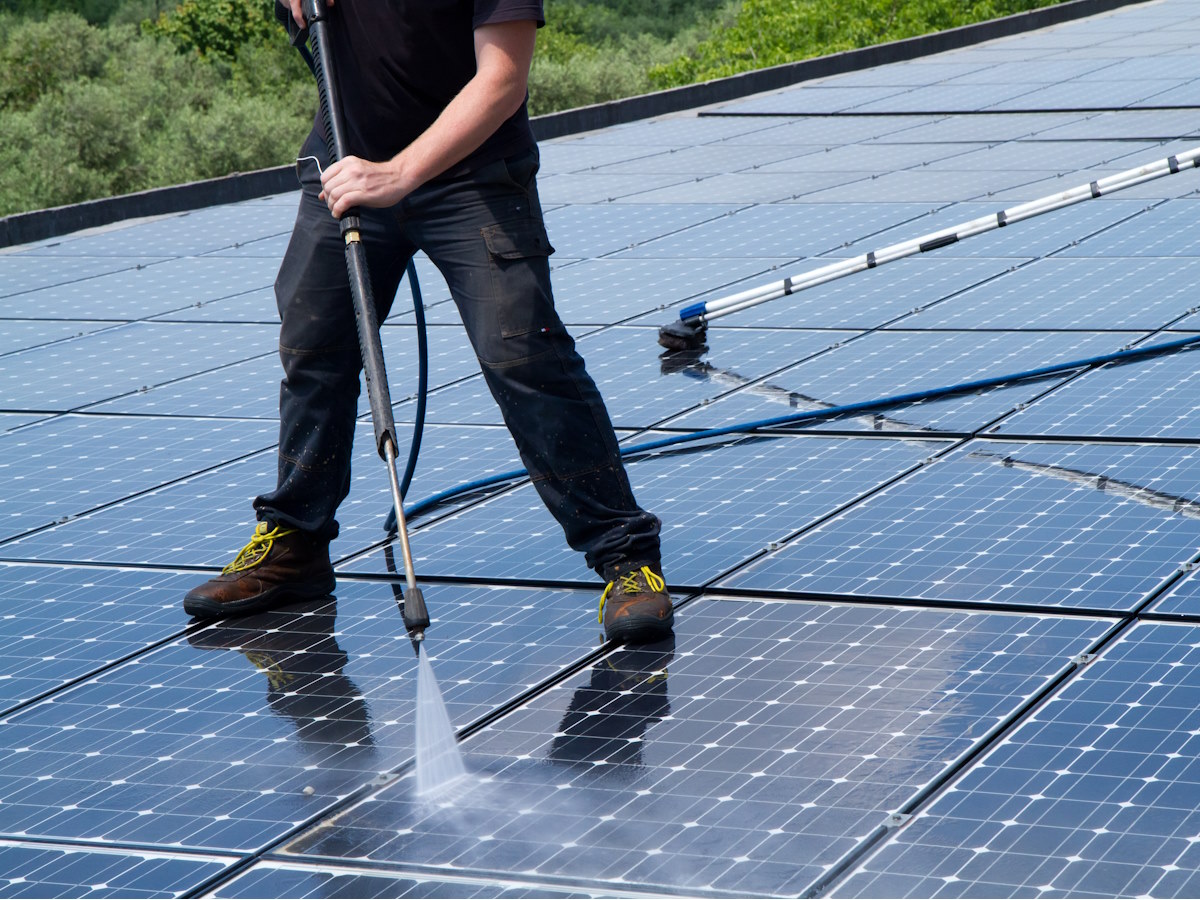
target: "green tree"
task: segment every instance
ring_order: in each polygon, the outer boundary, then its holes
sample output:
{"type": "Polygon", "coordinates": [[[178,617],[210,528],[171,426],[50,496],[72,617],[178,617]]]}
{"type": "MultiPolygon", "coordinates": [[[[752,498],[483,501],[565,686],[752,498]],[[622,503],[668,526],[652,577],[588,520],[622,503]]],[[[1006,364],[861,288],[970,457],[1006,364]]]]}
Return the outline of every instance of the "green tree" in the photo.
{"type": "Polygon", "coordinates": [[[280,30],[273,17],[273,0],[185,0],[173,11],[164,13],[145,26],[148,32],[166,37],[183,51],[194,51],[203,57],[216,56],[230,62],[236,58],[239,50],[245,43],[264,43],[278,37],[280,30]]]}

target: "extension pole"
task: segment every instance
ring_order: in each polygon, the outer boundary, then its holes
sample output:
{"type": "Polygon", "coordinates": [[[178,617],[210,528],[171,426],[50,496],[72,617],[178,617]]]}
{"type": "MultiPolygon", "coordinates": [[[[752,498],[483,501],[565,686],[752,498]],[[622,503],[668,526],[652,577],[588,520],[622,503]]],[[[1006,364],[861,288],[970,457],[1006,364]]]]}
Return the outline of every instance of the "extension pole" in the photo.
{"type": "MultiPolygon", "coordinates": [[[[430,621],[422,593],[416,582],[399,481],[396,470],[397,443],[379,331],[379,324],[367,266],[366,253],[361,238],[361,223],[357,210],[353,208],[340,218],[340,229],[345,245],[346,262],[355,311],[356,322],[378,454],[386,461],[402,551],[408,590],[404,605],[404,622],[416,641],[422,640],[430,621]]],[[[329,153],[332,160],[339,161],[348,155],[339,108],[336,74],[327,40],[328,14],[325,0],[303,0],[303,8],[313,48],[314,67],[329,153]]]]}
{"type": "Polygon", "coordinates": [[[680,311],[679,320],[660,329],[659,344],[674,350],[694,348],[703,343],[704,331],[708,321],[775,299],[893,261],[953,244],[965,239],[1077,203],[1107,195],[1157,178],[1176,173],[1186,167],[1200,167],[1200,147],[1058,193],[849,259],[839,261],[805,273],[707,302],[689,305],[680,311]]]}

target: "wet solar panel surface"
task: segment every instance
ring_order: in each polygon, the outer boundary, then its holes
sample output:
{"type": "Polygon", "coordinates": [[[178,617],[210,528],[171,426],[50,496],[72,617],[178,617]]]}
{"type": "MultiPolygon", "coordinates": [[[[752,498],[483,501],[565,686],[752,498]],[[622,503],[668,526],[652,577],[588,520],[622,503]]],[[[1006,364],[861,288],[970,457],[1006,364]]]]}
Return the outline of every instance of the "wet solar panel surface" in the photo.
{"type": "MultiPolygon", "coordinates": [[[[418,256],[431,342],[429,412],[410,502],[504,472],[509,480],[452,497],[412,518],[415,564],[433,619],[426,645],[471,774],[437,803],[415,795],[416,656],[401,621],[403,562],[381,526],[391,500],[363,402],[350,493],[339,513],[336,597],[211,625],[187,619],[181,595],[229,561],[249,535],[253,498],[275,485],[279,369],[273,284],[295,215],[292,193],[100,228],[0,250],[0,897],[1194,896],[1200,888],[1196,770],[1200,532],[1200,436],[1195,425],[1195,350],[1185,349],[980,387],[971,382],[1195,336],[1197,171],[1185,171],[713,320],[703,347],[669,354],[654,339],[683,307],[794,276],[1189,149],[1200,134],[1194,109],[1199,100],[1200,13],[1186,0],[1161,0],[941,54],[545,142],[541,179],[557,304],[607,401],[638,500],[663,519],[664,571],[676,602],[674,640],[637,649],[606,645],[595,612],[601,586],[542,505],[487,391],[443,278],[418,256]],[[643,446],[707,428],[721,431],[675,447],[643,446]]],[[[407,447],[415,413],[414,312],[404,283],[383,333],[400,442],[407,447]]]]}

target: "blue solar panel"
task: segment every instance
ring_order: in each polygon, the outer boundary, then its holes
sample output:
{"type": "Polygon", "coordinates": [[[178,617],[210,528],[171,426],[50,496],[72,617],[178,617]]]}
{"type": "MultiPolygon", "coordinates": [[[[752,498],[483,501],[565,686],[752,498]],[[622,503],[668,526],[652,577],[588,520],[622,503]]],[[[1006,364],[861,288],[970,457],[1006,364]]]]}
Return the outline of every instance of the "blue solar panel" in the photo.
{"type": "MultiPolygon", "coordinates": [[[[1005,373],[1195,331],[1192,212],[1199,180],[1190,170],[715,320],[700,350],[664,355],[654,332],[681,310],[1193,148],[1199,125],[1189,109],[1017,114],[1003,108],[1199,103],[1200,14],[1188,0],[1158,0],[1000,40],[716,105],[546,142],[541,175],[557,301],[629,445],[695,426],[733,425],[734,435],[629,460],[638,500],[663,518],[665,572],[678,606],[675,645],[634,652],[605,646],[595,610],[600,589],[526,480],[460,497],[412,521],[416,568],[435,620],[428,645],[478,786],[453,809],[412,799],[414,660],[397,608],[398,548],[382,546],[390,495],[362,405],[351,495],[339,513],[337,604],[209,625],[187,620],[181,595],[229,560],[249,535],[252,496],[275,484],[278,316],[272,286],[294,221],[298,192],[69,234],[0,252],[0,549],[0,896],[798,896],[833,892],[981,895],[1188,895],[1197,891],[1193,786],[1195,565],[1200,558],[1200,435],[1193,433],[1191,352],[887,409],[779,434],[747,434],[748,420],[1005,373]]],[[[520,465],[485,388],[442,275],[418,255],[433,353],[429,425],[410,501],[520,465]]],[[[411,303],[404,283],[383,336],[403,444],[415,406],[411,303]]]]}
{"type": "Polygon", "coordinates": [[[939,117],[851,117],[789,116],[781,119],[749,119],[771,125],[760,131],[726,138],[725,142],[731,145],[794,145],[827,147],[876,140],[892,142],[909,140],[909,135],[926,123],[936,121],[939,117]]]}
{"type": "Polygon", "coordinates": [[[556,257],[597,258],[714,219],[736,210],[739,205],[701,203],[668,205],[664,204],[643,205],[623,203],[612,205],[572,205],[546,213],[545,218],[548,231],[557,251],[556,257]]]}
{"type": "MultiPolygon", "coordinates": [[[[877,328],[892,322],[902,326],[909,314],[1007,272],[1023,260],[1003,259],[953,259],[922,256],[901,260],[759,305],[714,321],[711,327],[715,330],[727,327],[756,327],[877,328]]],[[[830,259],[811,259],[800,261],[769,275],[753,278],[697,298],[706,301],[716,300],[744,290],[782,282],[783,277],[795,277],[832,264],[830,259]]],[[[677,309],[653,314],[637,320],[638,324],[650,320],[660,323],[679,318],[677,309]]]]}
{"type": "Polygon", "coordinates": [[[109,849],[10,841],[0,841],[0,891],[5,897],[78,898],[154,898],[179,896],[232,863],[235,859],[206,855],[178,855],[149,851],[123,851],[109,849]]]}
{"type": "MultiPolygon", "coordinates": [[[[89,407],[89,411],[131,413],[160,416],[195,416],[252,417],[278,420],[279,384],[284,374],[275,345],[276,325],[271,332],[262,332],[259,350],[269,351],[248,360],[186,377],[89,407]]],[[[462,326],[431,326],[427,328],[428,352],[428,383],[431,389],[460,381],[480,371],[462,326]]],[[[391,397],[394,405],[416,396],[418,383],[417,335],[413,326],[388,324],[381,331],[391,397]]],[[[359,397],[359,415],[369,414],[368,394],[364,388],[359,397]]]]}
{"type": "Polygon", "coordinates": [[[75,337],[79,337],[108,327],[112,327],[110,323],[63,320],[4,320],[0,334],[0,355],[16,352],[75,337]]]}
{"type": "Polygon", "coordinates": [[[249,324],[180,324],[134,322],[115,328],[0,358],[0,396],[10,409],[68,411],[135,392],[262,354],[263,350],[277,345],[278,327],[249,324]]]}
{"type": "Polygon", "coordinates": [[[279,317],[274,290],[270,287],[264,287],[231,296],[198,302],[188,307],[152,317],[153,321],[204,322],[246,322],[278,325],[279,317]]]}
{"type": "Polygon", "coordinates": [[[172,259],[135,268],[129,268],[77,281],[67,281],[5,298],[4,313],[11,317],[114,320],[139,318],[181,309],[206,301],[243,293],[251,288],[265,288],[273,284],[278,267],[278,259],[224,259],[215,257],[172,259]]]}
{"type": "Polygon", "coordinates": [[[1041,259],[942,303],[898,324],[902,327],[971,328],[1002,328],[1016,321],[1029,328],[1154,330],[1169,326],[1191,311],[1195,298],[1188,281],[1200,275],[1200,259],[1065,259],[1041,259]]]}
{"type": "Polygon", "coordinates": [[[1197,646],[1192,626],[1141,623],[1087,666],[987,757],[969,769],[927,809],[911,821],[832,893],[836,897],[960,897],[967,889],[975,896],[1190,896],[1197,892],[1196,836],[1200,826],[1195,799],[1200,790],[1195,771],[1197,646]]]}
{"type": "MultiPolygon", "coordinates": [[[[937,443],[924,441],[813,438],[789,436],[776,438],[743,438],[715,453],[659,452],[628,464],[630,480],[640,504],[663,519],[663,555],[668,583],[698,585],[913,466],[940,448],[937,443]]],[[[478,578],[592,579],[580,556],[566,547],[561,531],[531,487],[524,487],[420,530],[414,540],[414,563],[418,573],[478,578]]],[[[388,567],[379,551],[343,566],[347,572],[385,573],[388,567]]]]}
{"type": "Polygon", "coordinates": [[[1104,622],[797,603],[763,603],[730,600],[692,602],[680,612],[675,642],[619,651],[525,705],[464,743],[465,760],[481,782],[448,806],[422,805],[405,779],[292,843],[286,851],[296,857],[332,855],[375,863],[420,863],[448,874],[518,875],[614,891],[684,890],[689,894],[797,896],[955,758],[962,755],[1108,627],[1104,622]]]}
{"type": "Polygon", "coordinates": [[[41,243],[26,250],[26,254],[44,257],[127,257],[192,256],[233,246],[236,242],[247,242],[290,231],[294,223],[298,194],[281,196],[278,203],[252,202],[211,207],[140,222],[120,223],[90,232],[80,232],[41,243]]]}
{"type": "MultiPolygon", "coordinates": [[[[1058,210],[979,234],[930,252],[934,258],[957,257],[963,258],[998,257],[1029,258],[1061,253],[1076,244],[1121,222],[1136,222],[1150,204],[1145,201],[1106,198],[1096,202],[1087,202],[1058,210]]],[[[827,254],[832,257],[850,257],[960,226],[986,216],[993,216],[1006,207],[1000,200],[982,202],[955,203],[930,212],[926,215],[827,254]]]]}
{"type": "MultiPolygon", "coordinates": [[[[821,193],[823,189],[859,183],[872,177],[870,172],[851,172],[781,173],[760,171],[755,173],[733,173],[697,178],[637,194],[634,199],[640,203],[684,203],[701,195],[708,201],[721,203],[740,204],[782,202],[821,193]]],[[[866,202],[893,199],[889,197],[860,196],[866,202]]],[[[855,200],[857,196],[848,196],[847,200],[855,200]]]]}
{"type": "Polygon", "coordinates": [[[1130,611],[1193,556],[1200,534],[1190,495],[1200,467],[1200,453],[1192,447],[1085,444],[1015,444],[974,441],[726,579],[723,586],[780,591],[825,592],[854,597],[909,597],[930,600],[1130,611]]]}
{"type": "MultiPolygon", "coordinates": [[[[340,584],[336,603],[312,603],[204,629],[93,678],[53,699],[0,719],[0,790],[5,798],[0,834],[9,838],[60,838],[188,849],[249,851],[258,848],[411,758],[416,659],[388,584],[340,584]]],[[[593,638],[594,609],[588,597],[561,591],[444,586],[426,591],[434,621],[430,649],[452,720],[463,726],[554,673],[585,653],[593,638]]],[[[145,573],[150,584],[162,576],[145,573]]]]}
{"type": "Polygon", "coordinates": [[[928,211],[928,204],[849,204],[839,207],[837,219],[831,221],[827,205],[798,203],[754,205],[615,254],[612,258],[680,258],[703,259],[716,256],[726,260],[749,257],[791,258],[815,255],[869,235],[884,231],[897,223],[919,217],[928,211]]]}
{"type": "Polygon", "coordinates": [[[846,184],[806,193],[801,197],[807,202],[862,202],[869,203],[892,202],[921,202],[946,203],[958,200],[981,200],[1012,188],[1019,188],[1055,173],[1024,170],[998,170],[930,171],[923,168],[883,173],[846,184]]]}
{"type": "Polygon", "coordinates": [[[734,284],[741,279],[753,277],[772,280],[775,267],[793,263],[796,257],[731,259],[713,258],[681,259],[608,258],[590,260],[556,270],[552,277],[556,307],[567,324],[593,323],[598,325],[609,324],[695,298],[699,294],[734,284]]]}
{"type": "MultiPolygon", "coordinates": [[[[898,135],[896,143],[867,143],[836,147],[824,147],[811,152],[759,167],[763,172],[781,172],[862,171],[874,173],[933,165],[939,161],[948,166],[956,157],[963,156],[984,145],[974,145],[967,143],[904,143],[898,135]]],[[[846,212],[853,211],[854,207],[846,203],[846,212]]]]}
{"type": "MultiPolygon", "coordinates": [[[[1141,217],[1116,226],[1063,251],[1061,255],[1071,257],[1194,257],[1200,255],[1200,239],[1193,234],[1194,226],[1200,214],[1200,204],[1195,200],[1177,199],[1167,201],[1145,212],[1141,217]]],[[[1196,174],[1181,173],[1173,178],[1190,182],[1192,187],[1198,187],[1196,174]]]]}
{"type": "Polygon", "coordinates": [[[904,93],[861,104],[855,110],[861,112],[940,112],[969,111],[998,108],[1003,102],[1017,98],[1016,102],[1033,90],[1031,85],[1019,83],[979,84],[960,84],[953,82],[914,87],[904,93]]]}
{"type": "MultiPolygon", "coordinates": [[[[1179,438],[1193,440],[1200,438],[1196,384],[1200,378],[1195,351],[1183,350],[1162,356],[1140,359],[1090,372],[1001,423],[991,431],[998,434],[1068,435],[1119,438],[1179,438]]],[[[1163,342],[1158,337],[1152,343],[1163,342]]]]}
{"type": "Polygon", "coordinates": [[[801,148],[770,145],[759,147],[716,143],[680,149],[632,159],[603,166],[598,170],[607,173],[619,173],[637,176],[644,174],[684,174],[694,176],[707,176],[747,170],[763,170],[769,164],[822,152],[818,147],[801,148]]]}
{"type": "Polygon", "coordinates": [[[517,883],[503,885],[493,880],[459,879],[407,873],[395,874],[349,867],[336,867],[328,864],[308,865],[270,861],[256,864],[245,873],[215,890],[210,896],[221,898],[250,898],[273,897],[304,898],[345,898],[351,900],[366,898],[446,898],[450,900],[464,900],[468,898],[502,898],[508,900],[523,898],[546,898],[550,900],[566,900],[614,896],[606,889],[592,891],[529,883],[528,877],[517,883]]]}
{"type": "MultiPolygon", "coordinates": [[[[705,352],[666,354],[656,345],[656,333],[649,328],[623,328],[604,330],[580,340],[576,347],[588,363],[588,371],[596,383],[617,428],[648,428],[663,420],[745,386],[775,370],[855,336],[856,332],[740,329],[713,330],[705,352]]],[[[439,422],[501,423],[498,408],[481,382],[473,381],[430,395],[427,418],[439,422]]]]}
{"type": "Polygon", "coordinates": [[[80,569],[0,563],[0,604],[5,612],[0,618],[0,714],[11,711],[15,706],[72,683],[159,642],[180,635],[186,622],[180,608],[180,597],[196,582],[196,576],[107,568],[80,569]]]}
{"type": "MultiPolygon", "coordinates": [[[[277,456],[271,449],[240,461],[159,489],[27,537],[0,545],[0,557],[65,561],[202,566],[225,565],[248,539],[254,518],[251,499],[276,485],[277,456]]],[[[423,440],[421,457],[410,490],[410,501],[461,483],[464,470],[474,479],[520,467],[513,442],[504,428],[429,427],[423,440]]],[[[391,507],[386,468],[375,451],[371,425],[359,424],[350,494],[339,510],[340,534],[331,547],[334,558],[360,551],[384,539],[383,522],[391,507]]],[[[196,436],[208,433],[210,422],[188,422],[196,436]]],[[[402,446],[407,446],[408,430],[401,426],[397,434],[402,446]]]]}
{"type": "Polygon", "coordinates": [[[66,520],[139,493],[272,446],[278,438],[278,427],[270,422],[176,420],[151,418],[61,416],[0,436],[0,476],[6,487],[0,498],[0,540],[66,520]]]}
{"type": "MultiPolygon", "coordinates": [[[[990,115],[946,115],[928,118],[924,121],[911,118],[903,132],[888,135],[887,141],[901,140],[908,142],[938,142],[955,141],[993,143],[1026,139],[1036,136],[1040,138],[1051,136],[1055,141],[1071,138],[1077,135],[1064,133],[1065,127],[1088,119],[1088,114],[1070,113],[1048,114],[1023,114],[998,112],[990,115]]],[[[1115,139],[1126,135],[1104,133],[1098,130],[1090,137],[1115,139]]],[[[1143,135],[1159,134],[1152,130],[1137,133],[1143,135]]],[[[967,196],[953,198],[957,200],[971,199],[967,196]]],[[[1167,131],[1168,135],[1183,133],[1167,131]]]]}
{"type": "MultiPolygon", "coordinates": [[[[1015,373],[1119,349],[1127,337],[1101,333],[876,331],[769,377],[770,390],[741,390],[673,421],[670,425],[702,428],[721,427],[788,414],[793,411],[820,409],[955,385],[1015,373]]],[[[1047,382],[1037,381],[997,391],[969,394],[946,401],[879,410],[889,421],[880,423],[872,414],[851,420],[826,423],[820,427],[878,430],[907,424],[912,430],[974,431],[1048,389],[1047,382]]]]}
{"type": "MultiPolygon", "coordinates": [[[[23,254],[15,253],[0,255],[0,295],[5,297],[72,281],[80,281],[142,265],[148,265],[163,261],[152,257],[94,258],[68,258],[59,260],[49,267],[45,258],[28,251],[23,254]]],[[[7,316],[12,314],[6,302],[5,307],[7,316]]]]}

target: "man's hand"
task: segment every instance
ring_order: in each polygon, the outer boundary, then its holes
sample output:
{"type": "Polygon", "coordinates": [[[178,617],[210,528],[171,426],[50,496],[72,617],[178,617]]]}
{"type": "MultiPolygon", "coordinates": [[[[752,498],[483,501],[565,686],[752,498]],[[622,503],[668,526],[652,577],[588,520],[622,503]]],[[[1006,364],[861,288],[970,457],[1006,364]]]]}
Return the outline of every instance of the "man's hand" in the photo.
{"type": "MultiPolygon", "coordinates": [[[[306,27],[306,21],[303,13],[302,4],[302,0],[284,0],[285,4],[290,8],[293,18],[297,25],[302,29],[306,27]]],[[[326,0],[326,5],[331,6],[334,4],[334,0],[326,0]]]]}
{"type": "Polygon", "coordinates": [[[326,168],[321,178],[323,190],[319,196],[325,201],[335,218],[340,218],[350,209],[357,206],[370,207],[388,207],[397,203],[413,189],[405,185],[396,172],[394,162],[373,163],[351,155],[326,168]]]}

